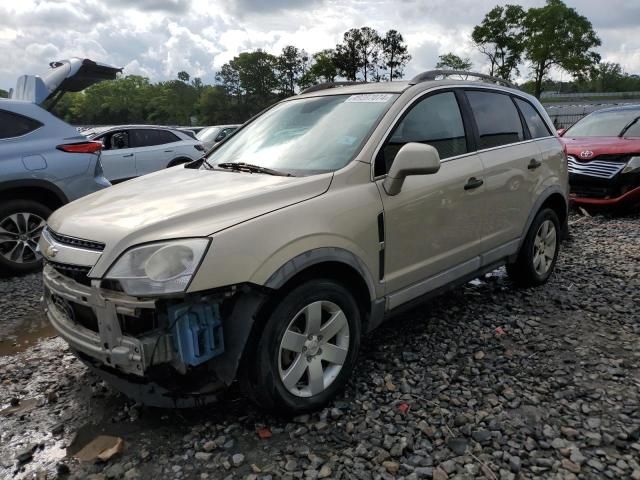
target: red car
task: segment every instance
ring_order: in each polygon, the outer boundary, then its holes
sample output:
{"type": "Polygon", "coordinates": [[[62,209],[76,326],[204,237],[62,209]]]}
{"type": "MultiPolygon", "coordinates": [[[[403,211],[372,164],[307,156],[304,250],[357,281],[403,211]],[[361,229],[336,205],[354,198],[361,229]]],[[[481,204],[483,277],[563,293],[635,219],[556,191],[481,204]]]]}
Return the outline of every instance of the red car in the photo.
{"type": "Polygon", "coordinates": [[[577,205],[594,206],[632,206],[640,203],[640,104],[631,106],[608,108],[594,112],[580,120],[566,131],[559,131],[567,150],[569,178],[572,202],[577,205]]]}

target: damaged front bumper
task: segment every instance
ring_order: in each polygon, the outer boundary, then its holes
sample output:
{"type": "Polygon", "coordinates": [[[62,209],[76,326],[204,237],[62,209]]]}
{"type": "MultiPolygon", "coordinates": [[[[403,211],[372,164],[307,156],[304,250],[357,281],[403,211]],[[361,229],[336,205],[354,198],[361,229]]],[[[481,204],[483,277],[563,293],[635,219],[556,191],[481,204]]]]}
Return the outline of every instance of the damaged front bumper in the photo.
{"type": "Polygon", "coordinates": [[[162,407],[188,407],[200,405],[215,400],[217,392],[234,381],[246,345],[258,312],[267,297],[267,292],[255,286],[247,285],[165,299],[139,299],[114,290],[103,288],[100,280],[77,281],[61,273],[51,264],[46,264],[43,271],[44,289],[44,307],[49,321],[81,360],[116,389],[142,403],[162,407]]]}
{"type": "Polygon", "coordinates": [[[131,297],[119,292],[103,290],[95,286],[88,287],[62,275],[49,265],[45,265],[43,275],[45,291],[44,306],[47,317],[58,333],[75,350],[107,366],[128,374],[143,376],[152,363],[168,363],[174,361],[176,357],[172,342],[171,336],[158,329],[138,337],[123,334],[120,318],[140,318],[142,311],[154,312],[156,308],[156,300],[142,300],[131,297]]]}

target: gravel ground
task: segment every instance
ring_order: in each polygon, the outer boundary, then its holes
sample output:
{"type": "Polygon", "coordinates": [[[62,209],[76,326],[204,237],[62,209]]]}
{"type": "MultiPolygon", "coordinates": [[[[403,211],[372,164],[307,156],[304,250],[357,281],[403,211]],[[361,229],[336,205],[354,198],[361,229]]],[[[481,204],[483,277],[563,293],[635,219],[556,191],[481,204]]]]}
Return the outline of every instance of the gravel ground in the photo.
{"type": "MultiPolygon", "coordinates": [[[[257,410],[232,388],[219,403],[197,410],[172,411],[139,407],[109,390],[70,354],[61,340],[47,337],[21,353],[0,357],[0,410],[21,399],[20,411],[0,416],[0,478],[56,478],[125,479],[148,478],[202,479],[211,478],[349,478],[518,479],[541,478],[561,479],[640,478],[640,214],[623,217],[571,217],[573,240],[565,244],[555,274],[549,284],[538,289],[514,290],[501,270],[443,296],[387,324],[365,339],[357,370],[343,397],[323,411],[293,419],[274,418],[257,410]],[[125,450],[105,463],[80,464],[68,457],[99,433],[123,437],[125,450]]],[[[22,293],[22,284],[38,281],[26,276],[17,289],[0,283],[0,316],[11,332],[15,317],[36,306],[39,286],[22,293]]]]}

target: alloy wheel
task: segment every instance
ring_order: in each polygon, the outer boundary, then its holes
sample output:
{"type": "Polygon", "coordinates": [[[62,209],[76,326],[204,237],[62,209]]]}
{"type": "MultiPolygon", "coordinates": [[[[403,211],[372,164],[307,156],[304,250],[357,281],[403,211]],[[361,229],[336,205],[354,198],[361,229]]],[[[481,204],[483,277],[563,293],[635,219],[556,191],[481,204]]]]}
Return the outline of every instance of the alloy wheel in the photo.
{"type": "Polygon", "coordinates": [[[349,325],[346,316],[339,306],[329,301],[316,301],[301,309],[290,322],[281,339],[278,357],[278,363],[280,378],[286,389],[292,394],[299,397],[309,397],[321,393],[335,381],[347,358],[349,351],[349,325]]]}
{"type": "Polygon", "coordinates": [[[545,220],[540,226],[536,234],[534,242],[533,267],[538,275],[543,276],[548,272],[552,265],[554,260],[557,247],[557,233],[554,223],[550,220],[545,220]]]}
{"type": "Polygon", "coordinates": [[[18,212],[1,219],[0,220],[0,255],[10,262],[21,264],[35,263],[41,259],[41,255],[37,251],[37,245],[46,223],[44,219],[36,214],[28,212],[18,212]]]}

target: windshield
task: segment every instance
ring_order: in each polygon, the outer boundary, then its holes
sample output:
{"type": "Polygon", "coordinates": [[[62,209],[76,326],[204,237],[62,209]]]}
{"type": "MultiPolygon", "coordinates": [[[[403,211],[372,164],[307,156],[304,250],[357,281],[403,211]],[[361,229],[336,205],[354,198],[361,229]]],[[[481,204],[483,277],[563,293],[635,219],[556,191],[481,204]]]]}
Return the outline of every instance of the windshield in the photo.
{"type": "Polygon", "coordinates": [[[216,137],[221,129],[218,127],[209,127],[202,130],[196,134],[196,138],[199,140],[204,142],[209,141],[213,141],[216,137]]]}
{"type": "MultiPolygon", "coordinates": [[[[620,135],[624,129],[640,116],[640,110],[621,110],[590,114],[568,129],[565,136],[584,137],[616,137],[620,135]]],[[[626,135],[631,136],[633,129],[630,128],[626,135]]]]}
{"type": "Polygon", "coordinates": [[[349,163],[358,151],[372,128],[398,95],[394,94],[357,94],[353,95],[334,95],[292,100],[276,105],[238,132],[208,157],[208,163],[214,166],[220,164],[242,162],[286,172],[296,175],[301,175],[338,170],[349,163]]]}

